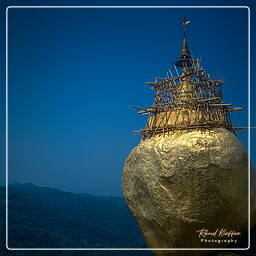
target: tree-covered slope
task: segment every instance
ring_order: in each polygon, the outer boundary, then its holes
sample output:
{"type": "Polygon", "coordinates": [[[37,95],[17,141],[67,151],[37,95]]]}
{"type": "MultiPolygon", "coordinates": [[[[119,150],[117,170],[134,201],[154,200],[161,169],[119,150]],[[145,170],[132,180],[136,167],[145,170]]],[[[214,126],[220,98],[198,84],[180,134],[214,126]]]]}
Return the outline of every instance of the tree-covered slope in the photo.
{"type": "MultiPolygon", "coordinates": [[[[66,192],[51,188],[45,187],[38,187],[32,184],[15,184],[9,186],[9,218],[9,223],[8,227],[9,231],[9,241],[8,246],[11,248],[138,248],[147,247],[137,226],[125,203],[123,198],[113,197],[103,197],[86,194],[78,194],[66,192]]],[[[5,209],[5,187],[0,187],[0,203],[1,209],[5,209]]],[[[2,213],[1,222],[1,230],[5,230],[5,219],[2,213]]],[[[149,251],[145,255],[152,255],[149,251]]]]}
{"type": "MultiPolygon", "coordinates": [[[[86,194],[78,194],[61,191],[53,188],[45,187],[39,187],[32,184],[14,184],[9,186],[9,208],[8,216],[9,222],[8,229],[9,239],[8,246],[11,248],[148,248],[134,219],[130,213],[122,197],[103,197],[86,194]]],[[[14,251],[7,250],[5,247],[5,187],[0,187],[0,237],[0,255],[13,256],[53,256],[57,255],[64,256],[153,256],[152,251],[97,251],[93,250],[87,251],[14,251]]],[[[251,249],[248,251],[235,251],[235,254],[244,256],[255,255],[255,226],[251,231],[251,249]]],[[[245,247],[247,243],[247,234],[244,234],[241,247],[245,247]]]]}

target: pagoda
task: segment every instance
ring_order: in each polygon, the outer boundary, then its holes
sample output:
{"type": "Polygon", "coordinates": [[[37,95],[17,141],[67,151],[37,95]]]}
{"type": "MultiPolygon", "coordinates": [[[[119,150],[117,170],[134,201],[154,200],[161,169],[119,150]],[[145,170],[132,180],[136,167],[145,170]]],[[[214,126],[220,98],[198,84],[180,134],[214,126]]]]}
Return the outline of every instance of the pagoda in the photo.
{"type": "Polygon", "coordinates": [[[231,107],[232,104],[223,103],[222,86],[225,80],[219,79],[214,81],[202,66],[198,58],[194,58],[190,52],[187,41],[185,28],[190,22],[184,18],[182,22],[183,30],[183,39],[179,59],[175,62],[174,66],[177,76],[174,76],[170,69],[164,78],[156,77],[154,82],[144,82],[153,87],[154,93],[154,104],[148,108],[142,108],[132,107],[138,109],[140,114],[148,116],[146,127],[136,132],[139,135],[143,135],[141,139],[146,139],[158,134],[168,134],[174,130],[207,129],[217,127],[222,127],[236,134],[236,129],[233,124],[230,115],[231,111],[243,110],[241,107],[231,107]]]}

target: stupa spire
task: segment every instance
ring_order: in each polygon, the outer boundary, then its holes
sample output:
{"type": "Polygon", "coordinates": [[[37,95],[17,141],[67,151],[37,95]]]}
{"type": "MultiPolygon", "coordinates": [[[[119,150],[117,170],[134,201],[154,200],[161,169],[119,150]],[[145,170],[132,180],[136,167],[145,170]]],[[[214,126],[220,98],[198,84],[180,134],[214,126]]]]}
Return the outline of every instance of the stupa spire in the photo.
{"type": "Polygon", "coordinates": [[[183,68],[184,66],[188,66],[188,67],[192,65],[191,60],[191,56],[188,45],[186,37],[186,26],[191,22],[184,17],[183,17],[181,24],[183,27],[183,36],[182,47],[180,53],[179,60],[175,62],[175,65],[183,68]]]}
{"type": "Polygon", "coordinates": [[[184,31],[184,36],[179,58],[174,65],[177,77],[174,77],[170,68],[165,77],[156,77],[154,82],[147,82],[145,83],[151,85],[155,92],[153,106],[145,108],[137,108],[140,114],[149,116],[146,127],[137,131],[137,134],[143,135],[142,139],[147,139],[153,136],[163,134],[169,134],[176,130],[206,129],[210,129],[214,127],[222,127],[236,134],[236,129],[241,129],[234,126],[231,119],[230,112],[243,109],[240,107],[231,107],[232,103],[223,103],[222,87],[223,79],[213,80],[202,66],[198,58],[194,58],[190,53],[186,38],[186,26],[190,23],[184,16],[182,23],[184,31]],[[179,67],[183,70],[180,72],[177,67],[179,67]]]}

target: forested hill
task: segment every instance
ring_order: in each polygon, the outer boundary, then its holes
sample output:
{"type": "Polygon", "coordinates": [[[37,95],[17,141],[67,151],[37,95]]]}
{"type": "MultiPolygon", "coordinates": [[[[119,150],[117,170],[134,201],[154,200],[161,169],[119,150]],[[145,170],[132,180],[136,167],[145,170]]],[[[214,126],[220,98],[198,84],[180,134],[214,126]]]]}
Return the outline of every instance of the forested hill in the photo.
{"type": "MultiPolygon", "coordinates": [[[[130,213],[123,198],[113,197],[103,197],[86,194],[78,194],[61,191],[57,189],[46,187],[39,187],[32,184],[14,184],[9,186],[9,241],[8,246],[11,248],[148,248],[133,217],[130,213]]],[[[5,247],[5,187],[0,187],[0,238],[0,256],[53,256],[57,255],[64,256],[155,256],[151,251],[96,251],[94,250],[86,251],[8,251],[5,247]]],[[[251,249],[248,251],[233,251],[234,255],[238,255],[247,256],[256,255],[255,243],[256,239],[254,226],[251,232],[251,249]]],[[[244,240],[240,247],[247,247],[247,234],[244,234],[244,240]]],[[[189,256],[189,254],[183,254],[189,256]]]]}
{"type": "MultiPolygon", "coordinates": [[[[113,197],[103,197],[86,194],[78,194],[61,191],[57,189],[46,187],[39,187],[32,184],[14,184],[9,186],[9,247],[12,248],[111,248],[138,248],[147,247],[137,226],[125,203],[123,198],[113,197]]],[[[1,231],[5,230],[5,218],[3,210],[5,207],[5,187],[0,187],[1,231]]],[[[106,252],[80,251],[81,255],[119,255],[118,252],[106,252]]],[[[48,255],[70,255],[71,252],[59,252],[55,254],[51,251],[48,255]]],[[[137,255],[153,255],[151,252],[138,253],[137,255]]],[[[45,252],[38,253],[30,255],[45,255],[45,252]]],[[[127,251],[124,255],[135,255],[127,251]]],[[[21,254],[19,251],[17,255],[28,255],[28,253],[21,254]]],[[[15,255],[13,251],[10,255],[15,255]]],[[[80,255],[78,251],[75,255],[80,255]]]]}

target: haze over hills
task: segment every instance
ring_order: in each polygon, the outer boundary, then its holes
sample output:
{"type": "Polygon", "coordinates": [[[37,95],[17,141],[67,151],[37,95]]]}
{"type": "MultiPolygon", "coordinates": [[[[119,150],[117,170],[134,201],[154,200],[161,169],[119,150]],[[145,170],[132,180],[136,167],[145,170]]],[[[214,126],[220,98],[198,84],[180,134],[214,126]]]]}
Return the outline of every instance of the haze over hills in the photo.
{"type": "MultiPolygon", "coordinates": [[[[63,192],[57,189],[46,187],[39,187],[32,184],[14,184],[9,186],[9,247],[12,248],[111,248],[125,248],[130,247],[138,248],[147,247],[134,220],[126,206],[123,198],[113,197],[103,197],[86,194],[78,194],[67,192],[63,192]]],[[[5,209],[5,187],[0,187],[0,199],[1,209],[5,209]]],[[[5,220],[3,214],[1,214],[1,230],[5,230],[5,220]]],[[[100,255],[99,252],[86,252],[86,255],[100,255]]],[[[152,255],[152,252],[144,252],[144,255],[152,255]]],[[[64,255],[69,255],[69,251],[64,255]]],[[[125,255],[130,255],[128,251],[125,255]]]]}
{"type": "MultiPolygon", "coordinates": [[[[9,186],[9,248],[148,248],[133,217],[130,213],[123,198],[115,197],[106,197],[96,196],[89,194],[78,194],[60,191],[60,190],[48,187],[39,187],[32,184],[13,184],[9,186]]],[[[5,241],[1,238],[0,247],[0,255],[17,256],[65,255],[86,255],[90,256],[111,255],[124,255],[153,256],[154,254],[150,251],[44,251],[7,251],[5,248],[5,241]]],[[[0,225],[2,237],[4,238],[5,222],[5,187],[0,187],[0,207],[1,211],[0,220],[0,225]]],[[[238,255],[252,255],[244,253],[238,255]]]]}

